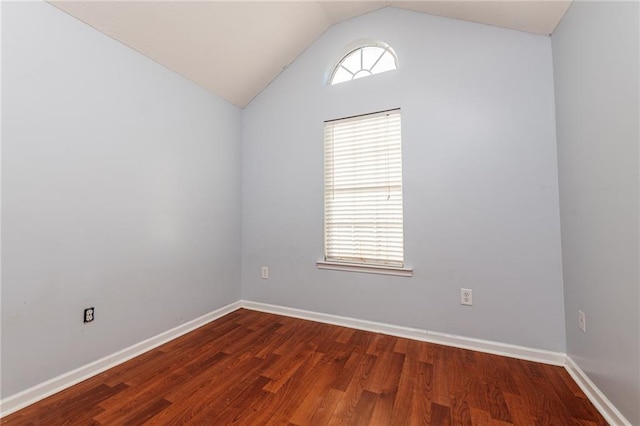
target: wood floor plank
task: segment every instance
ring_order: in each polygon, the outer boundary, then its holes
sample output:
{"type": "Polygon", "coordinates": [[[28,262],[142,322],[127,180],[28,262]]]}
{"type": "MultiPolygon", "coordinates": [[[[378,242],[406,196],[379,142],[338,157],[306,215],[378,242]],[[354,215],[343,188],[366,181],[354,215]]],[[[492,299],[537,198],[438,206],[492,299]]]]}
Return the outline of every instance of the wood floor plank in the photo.
{"type": "Polygon", "coordinates": [[[475,408],[470,408],[471,423],[476,426],[489,426],[492,422],[491,415],[486,411],[475,408]]]}
{"type": "MultiPolygon", "coordinates": [[[[384,392],[378,395],[373,412],[371,418],[370,424],[374,424],[387,425],[391,424],[391,420],[393,416],[393,406],[398,392],[394,390],[393,392],[384,392]]],[[[362,421],[360,417],[357,415],[358,421],[362,421]]]]}
{"type": "MultiPolygon", "coordinates": [[[[260,375],[250,386],[245,389],[224,409],[220,411],[210,410],[203,410],[197,416],[193,417],[189,423],[194,424],[204,424],[209,425],[244,424],[249,425],[250,416],[264,407],[270,402],[268,398],[274,395],[261,389],[271,380],[260,375]]],[[[182,422],[177,422],[173,424],[185,424],[182,422]]]]}
{"type": "MultiPolygon", "coordinates": [[[[134,377],[140,373],[140,369],[145,365],[154,365],[156,360],[165,356],[164,352],[157,350],[152,350],[119,365],[118,368],[112,368],[100,374],[102,378],[101,382],[109,386],[114,386],[120,383],[126,382],[128,377],[134,377]]],[[[97,379],[94,376],[92,380],[97,379]]]]}
{"type": "Polygon", "coordinates": [[[394,348],[394,352],[400,353],[406,355],[408,350],[409,343],[409,339],[401,338],[397,338],[396,341],[394,348]]]}
{"type": "Polygon", "coordinates": [[[291,358],[285,358],[287,364],[280,364],[279,370],[273,374],[269,376],[271,380],[269,384],[265,385],[264,390],[274,393],[278,392],[286,382],[290,380],[293,375],[297,373],[300,368],[310,360],[312,359],[315,353],[313,347],[309,345],[304,345],[295,352],[295,356],[291,358]]]}
{"type": "Polygon", "coordinates": [[[395,393],[397,388],[405,358],[405,355],[391,351],[380,354],[377,358],[371,374],[365,385],[365,389],[378,394],[387,393],[395,393]]]}
{"type": "Polygon", "coordinates": [[[246,357],[240,360],[229,357],[227,362],[205,372],[195,386],[184,386],[178,391],[173,390],[168,394],[167,399],[173,402],[176,408],[172,410],[160,413],[152,419],[151,424],[182,424],[197,416],[202,412],[210,410],[223,410],[234,401],[236,397],[247,389],[259,378],[257,370],[263,361],[253,357],[246,357]],[[220,376],[225,376],[225,380],[218,380],[220,376]],[[211,395],[217,396],[213,399],[211,395]]]}
{"type": "MultiPolygon", "coordinates": [[[[306,395],[299,404],[291,406],[292,412],[291,416],[287,416],[293,423],[303,425],[309,423],[314,411],[319,403],[325,406],[328,401],[333,400],[327,397],[330,393],[341,395],[343,399],[345,394],[341,389],[334,387],[335,380],[342,375],[344,365],[330,354],[322,354],[315,367],[318,376],[306,374],[304,377],[305,385],[301,388],[306,395]]],[[[329,412],[322,417],[330,417],[336,405],[322,409],[329,412]]]]}
{"type": "Polygon", "coordinates": [[[239,309],[194,331],[2,419],[2,425],[160,425],[173,424],[218,425],[384,425],[567,425],[602,426],[607,423],[563,368],[358,330],[243,309],[239,309]]]}
{"type": "MultiPolygon", "coordinates": [[[[378,395],[370,391],[364,390],[361,395],[359,400],[355,407],[353,415],[354,419],[359,423],[364,424],[370,424],[372,419],[373,413],[378,399],[378,395]]],[[[375,419],[375,424],[386,424],[385,422],[378,418],[375,419]]]]}
{"type": "Polygon", "coordinates": [[[330,420],[329,425],[342,424],[348,424],[352,418],[355,407],[365,387],[365,385],[371,374],[377,357],[363,353],[360,357],[360,361],[345,392],[344,398],[338,402],[330,420]]]}
{"type": "Polygon", "coordinates": [[[536,419],[532,414],[530,410],[528,410],[526,405],[523,401],[521,396],[508,393],[504,394],[506,404],[509,408],[514,424],[536,424],[536,419]]]}
{"type": "Polygon", "coordinates": [[[336,339],[336,342],[343,343],[347,343],[350,341],[356,330],[354,329],[344,327],[340,327],[341,331],[339,335],[336,339]]]}
{"type": "Polygon", "coordinates": [[[453,371],[450,366],[448,360],[446,347],[439,347],[435,353],[433,363],[434,367],[433,374],[433,397],[432,401],[437,404],[447,407],[451,405],[450,381],[449,377],[453,371]]]}
{"type": "MultiPolygon", "coordinates": [[[[332,345],[324,345],[326,353],[316,352],[315,356],[322,355],[318,358],[313,358],[305,365],[312,365],[312,368],[305,368],[299,369],[291,379],[285,383],[287,389],[286,392],[290,392],[292,396],[278,408],[277,418],[282,422],[296,417],[296,413],[301,413],[301,406],[308,397],[324,396],[332,387],[338,377],[342,374],[347,358],[344,352],[344,345],[339,343],[332,345]]],[[[309,414],[303,412],[303,416],[309,414]]],[[[303,425],[305,421],[300,420],[303,425]]]]}
{"type": "Polygon", "coordinates": [[[302,426],[305,425],[322,425],[327,424],[333,412],[333,410],[337,404],[344,396],[344,392],[334,389],[330,389],[326,392],[325,397],[316,397],[320,400],[311,411],[305,410],[303,405],[299,408],[302,408],[301,412],[310,414],[308,422],[306,419],[299,423],[294,423],[302,426]]]}
{"type": "Polygon", "coordinates": [[[413,405],[414,399],[420,378],[419,369],[420,365],[419,361],[415,358],[406,357],[403,363],[402,369],[398,384],[398,389],[394,403],[393,410],[393,423],[398,424],[408,424],[416,409],[413,405]]]}
{"type": "Polygon", "coordinates": [[[189,373],[184,366],[176,370],[168,370],[166,366],[160,368],[158,374],[147,377],[119,394],[100,403],[100,406],[107,411],[124,410],[135,410],[137,401],[145,401],[166,398],[172,389],[181,389],[197,381],[199,371],[206,365],[219,365],[220,361],[228,355],[222,353],[218,353],[213,356],[207,358],[208,363],[198,363],[202,367],[189,373]]]}
{"type": "Polygon", "coordinates": [[[448,426],[452,424],[451,413],[450,407],[435,403],[431,403],[431,424],[435,425],[448,426]]]}

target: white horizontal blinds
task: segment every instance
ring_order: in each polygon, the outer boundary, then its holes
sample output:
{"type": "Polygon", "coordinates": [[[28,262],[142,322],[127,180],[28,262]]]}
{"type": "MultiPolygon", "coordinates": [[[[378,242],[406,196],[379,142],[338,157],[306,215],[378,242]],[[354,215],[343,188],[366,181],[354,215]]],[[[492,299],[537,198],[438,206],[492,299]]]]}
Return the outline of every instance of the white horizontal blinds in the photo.
{"type": "Polygon", "coordinates": [[[403,267],[403,221],[401,135],[401,122],[400,109],[378,113],[325,122],[324,133],[325,157],[324,203],[325,209],[325,260],[403,267]]]}

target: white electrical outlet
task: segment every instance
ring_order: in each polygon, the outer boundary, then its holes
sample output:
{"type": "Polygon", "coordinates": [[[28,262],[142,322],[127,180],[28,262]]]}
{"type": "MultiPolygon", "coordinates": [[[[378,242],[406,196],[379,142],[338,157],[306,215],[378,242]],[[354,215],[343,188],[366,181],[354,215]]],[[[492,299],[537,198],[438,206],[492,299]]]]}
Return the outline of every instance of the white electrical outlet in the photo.
{"type": "Polygon", "coordinates": [[[269,277],[269,268],[266,266],[262,266],[261,271],[261,278],[264,279],[268,279],[269,277]]]}
{"type": "Polygon", "coordinates": [[[472,290],[470,289],[461,288],[460,301],[461,305],[473,305],[472,292],[472,290]]]}
{"type": "Polygon", "coordinates": [[[584,332],[586,332],[586,317],[584,312],[580,310],[578,310],[578,323],[579,329],[583,331],[584,332]]]}

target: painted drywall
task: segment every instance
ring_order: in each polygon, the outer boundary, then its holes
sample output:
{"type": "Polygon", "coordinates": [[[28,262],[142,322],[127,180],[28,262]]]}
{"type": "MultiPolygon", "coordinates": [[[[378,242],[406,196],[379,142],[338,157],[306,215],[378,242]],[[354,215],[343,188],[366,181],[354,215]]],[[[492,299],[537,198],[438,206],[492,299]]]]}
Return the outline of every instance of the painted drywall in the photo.
{"type": "Polygon", "coordinates": [[[241,110],[44,2],[3,2],[2,25],[2,398],[165,331],[240,298],[240,272],[241,110]],[[83,307],[96,307],[96,321],[85,325],[82,321],[83,307]]]}
{"type": "Polygon", "coordinates": [[[639,8],[637,2],[574,2],[552,37],[557,118],[557,126],[567,344],[568,354],[633,425],[640,424],[640,375],[639,178],[639,52],[639,8]],[[586,333],[578,330],[578,309],[586,313],[586,333]]]}
{"type": "Polygon", "coordinates": [[[562,352],[565,348],[552,60],[550,38],[391,8],[387,8],[332,26],[243,111],[242,294],[249,300],[562,352]],[[405,259],[414,269],[413,277],[408,278],[316,269],[316,262],[323,255],[323,120],[401,107],[402,111],[404,193],[405,259]],[[325,71],[348,44],[367,37],[388,42],[399,56],[399,70],[333,86],[322,86],[325,71]],[[474,290],[474,307],[460,306],[460,287],[474,290]],[[260,279],[260,266],[270,267],[269,280],[260,279]]]}

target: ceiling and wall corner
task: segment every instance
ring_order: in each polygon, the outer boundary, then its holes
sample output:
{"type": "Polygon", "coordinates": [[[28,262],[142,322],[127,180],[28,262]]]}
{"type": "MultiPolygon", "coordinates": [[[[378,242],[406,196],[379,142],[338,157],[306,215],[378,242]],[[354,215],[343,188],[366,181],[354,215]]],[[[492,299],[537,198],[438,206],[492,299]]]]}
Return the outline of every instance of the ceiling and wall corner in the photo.
{"type": "Polygon", "coordinates": [[[243,108],[307,48],[314,41],[333,24],[388,6],[545,35],[551,34],[570,5],[571,0],[551,1],[480,1],[286,1],[110,1],[50,1],[53,5],[118,41],[132,48],[241,108],[243,108]]]}

